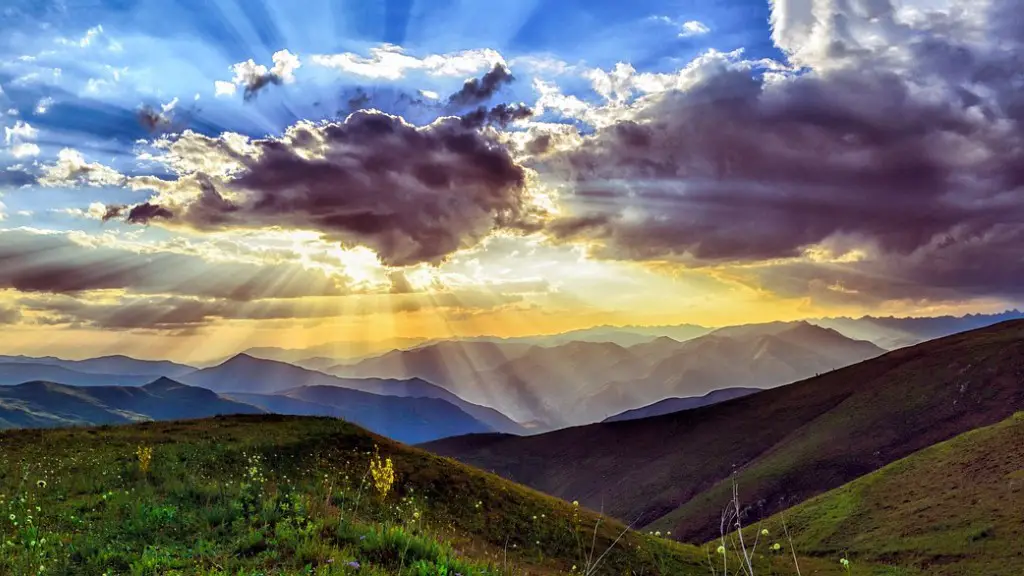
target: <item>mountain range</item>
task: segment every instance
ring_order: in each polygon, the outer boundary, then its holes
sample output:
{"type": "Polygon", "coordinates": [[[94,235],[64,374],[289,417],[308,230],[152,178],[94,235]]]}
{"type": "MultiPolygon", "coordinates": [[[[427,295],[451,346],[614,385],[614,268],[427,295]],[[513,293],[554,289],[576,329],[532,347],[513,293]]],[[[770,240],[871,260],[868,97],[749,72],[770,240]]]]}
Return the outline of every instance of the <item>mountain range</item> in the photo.
{"type": "Polygon", "coordinates": [[[209,390],[189,386],[161,377],[145,385],[136,387],[114,386],[81,387],[38,381],[0,387],[0,428],[45,427],[80,425],[121,424],[141,421],[201,418],[221,414],[255,414],[265,412],[254,406],[224,398],[209,390]]]}
{"type": "Polygon", "coordinates": [[[496,408],[520,422],[546,429],[596,422],[624,411],[639,408],[667,398],[703,395],[721,388],[750,387],[765,388],[786,383],[882,354],[884,350],[870,343],[850,339],[832,330],[801,322],[749,326],[733,330],[719,330],[681,343],[665,336],[627,348],[611,342],[573,342],[553,347],[485,342],[444,342],[404,351],[395,351],[351,365],[341,365],[325,370],[337,375],[350,377],[421,378],[438,385],[469,401],[496,408]]]}
{"type": "Polygon", "coordinates": [[[718,535],[721,508],[730,498],[734,479],[748,502],[758,503],[761,514],[767,515],[841,485],[914,452],[973,429],[1000,422],[1024,407],[1024,321],[1008,321],[997,325],[920,344],[794,383],[708,406],[650,418],[575,427],[528,437],[493,434],[450,438],[423,446],[554,495],[579,502],[655,529],[669,531],[689,541],[703,541],[718,535]]]}

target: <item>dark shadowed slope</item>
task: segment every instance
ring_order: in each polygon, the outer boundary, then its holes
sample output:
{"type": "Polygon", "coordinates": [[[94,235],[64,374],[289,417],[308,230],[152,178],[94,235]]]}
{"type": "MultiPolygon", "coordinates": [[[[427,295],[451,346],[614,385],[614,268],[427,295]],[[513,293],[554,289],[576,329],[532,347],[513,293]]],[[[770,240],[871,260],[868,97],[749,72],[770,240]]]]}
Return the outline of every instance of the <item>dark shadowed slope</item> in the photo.
{"type": "Polygon", "coordinates": [[[42,381],[53,382],[73,386],[141,386],[153,380],[155,376],[149,375],[101,374],[80,372],[56,365],[24,362],[0,363],[0,386],[16,385],[32,381],[42,381]]]}
{"type": "Polygon", "coordinates": [[[1024,321],[1013,321],[911,347],[807,380],[703,408],[641,420],[590,425],[529,437],[490,436],[450,439],[425,446],[562,497],[601,507],[620,518],[638,517],[685,539],[703,540],[717,533],[720,510],[727,500],[727,478],[735,469],[747,501],[764,502],[766,513],[836,487],[906,455],[969,430],[1004,420],[1024,403],[1024,321]]]}
{"type": "Polygon", "coordinates": [[[465,413],[485,424],[485,429],[513,433],[523,433],[523,428],[497,410],[473,404],[440,387],[421,379],[398,380],[373,378],[369,379],[340,378],[319,372],[280,362],[255,358],[241,353],[217,366],[206,368],[183,377],[186,383],[221,392],[260,394],[276,394],[299,387],[340,387],[379,395],[442,400],[461,409],[465,413]]]}
{"type": "Polygon", "coordinates": [[[32,382],[0,388],[0,427],[48,427],[74,425],[125,423],[136,421],[199,418],[222,414],[251,414],[264,412],[254,406],[226,399],[209,390],[187,386],[162,377],[148,385],[137,387],[117,387],[113,386],[79,387],[46,382],[32,382]]]}
{"type": "Polygon", "coordinates": [[[81,360],[68,360],[52,357],[0,356],[0,363],[6,364],[11,363],[32,364],[56,366],[81,373],[107,375],[121,375],[159,377],[164,376],[173,378],[194,371],[194,367],[168,361],[159,361],[141,360],[121,355],[113,355],[81,360]]]}
{"type": "Polygon", "coordinates": [[[263,408],[269,412],[292,415],[325,416],[339,417],[365,427],[379,434],[407,443],[417,443],[457,435],[493,431],[488,426],[446,401],[432,398],[409,398],[393,396],[385,396],[334,386],[304,386],[272,395],[230,393],[227,397],[263,408]]]}
{"type": "Polygon", "coordinates": [[[758,388],[741,388],[727,388],[713,391],[703,396],[682,398],[670,398],[641,408],[630,410],[608,418],[603,422],[613,422],[639,419],[673,413],[711,405],[728,400],[746,396],[763,390],[758,388]]]}
{"type": "MultiPolygon", "coordinates": [[[[1021,574],[1024,561],[1024,411],[994,425],[967,432],[945,442],[929,447],[786,511],[785,518],[799,552],[834,557],[846,550],[860,560],[893,562],[901,566],[917,566],[926,574],[937,576],[980,574],[988,576],[1015,576],[1021,574]]],[[[782,534],[781,516],[776,516],[766,523],[770,531],[782,534]]]]}

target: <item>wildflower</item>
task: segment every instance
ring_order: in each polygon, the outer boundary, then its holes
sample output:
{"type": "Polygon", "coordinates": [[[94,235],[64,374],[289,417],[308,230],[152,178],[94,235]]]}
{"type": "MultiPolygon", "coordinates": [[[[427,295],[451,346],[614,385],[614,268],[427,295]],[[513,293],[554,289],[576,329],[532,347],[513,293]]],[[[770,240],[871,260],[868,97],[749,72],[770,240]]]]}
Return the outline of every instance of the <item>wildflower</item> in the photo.
{"type": "Polygon", "coordinates": [[[661,532],[659,531],[657,531],[653,534],[657,537],[661,537],[661,532]]]}
{"type": "Polygon", "coordinates": [[[11,521],[15,521],[16,520],[16,516],[15,514],[11,514],[10,513],[9,518],[11,521]]]}
{"type": "Polygon", "coordinates": [[[839,562],[845,569],[849,570],[850,561],[846,558],[841,558],[839,562]]]}
{"type": "Polygon", "coordinates": [[[781,545],[778,543],[774,543],[771,550],[778,551],[781,549],[781,545]]]}
{"type": "Polygon", "coordinates": [[[36,483],[37,487],[42,488],[46,488],[47,484],[45,480],[39,479],[36,483]]]}
{"type": "Polygon", "coordinates": [[[761,535],[763,536],[767,536],[769,535],[769,531],[766,529],[762,529],[761,531],[761,535]]]}
{"type": "Polygon", "coordinates": [[[392,460],[389,458],[382,460],[377,453],[370,462],[370,471],[374,481],[374,484],[382,500],[385,498],[390,491],[395,479],[395,475],[392,460]]]}
{"type": "Polygon", "coordinates": [[[420,513],[419,511],[415,511],[413,514],[413,518],[415,519],[419,519],[420,517],[420,513]]]}
{"type": "Polygon", "coordinates": [[[724,546],[722,545],[720,545],[717,549],[718,554],[723,555],[725,554],[726,550],[724,546]]]}
{"type": "Polygon", "coordinates": [[[574,507],[578,507],[579,506],[579,502],[574,500],[572,503],[572,504],[574,507]]]}
{"type": "Polygon", "coordinates": [[[358,569],[361,567],[360,566],[359,562],[355,561],[351,561],[347,563],[347,566],[354,569],[358,569]]]}

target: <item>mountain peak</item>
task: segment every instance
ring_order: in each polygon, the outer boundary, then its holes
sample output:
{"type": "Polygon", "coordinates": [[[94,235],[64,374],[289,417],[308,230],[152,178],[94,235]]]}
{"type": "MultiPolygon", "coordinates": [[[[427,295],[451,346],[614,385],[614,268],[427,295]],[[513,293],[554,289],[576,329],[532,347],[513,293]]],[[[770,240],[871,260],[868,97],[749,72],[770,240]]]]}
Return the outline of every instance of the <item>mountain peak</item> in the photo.
{"type": "Polygon", "coordinates": [[[163,390],[175,388],[186,387],[186,385],[167,377],[160,377],[155,380],[143,386],[143,388],[149,391],[158,390],[163,390]]]}

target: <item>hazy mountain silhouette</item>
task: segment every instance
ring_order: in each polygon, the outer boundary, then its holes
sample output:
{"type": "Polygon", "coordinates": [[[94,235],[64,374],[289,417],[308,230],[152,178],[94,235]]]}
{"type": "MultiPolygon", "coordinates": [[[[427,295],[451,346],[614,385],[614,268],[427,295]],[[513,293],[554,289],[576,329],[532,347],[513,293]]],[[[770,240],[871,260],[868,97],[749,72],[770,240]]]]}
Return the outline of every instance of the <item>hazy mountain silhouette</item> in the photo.
{"type": "Polygon", "coordinates": [[[37,381],[10,386],[0,387],[0,427],[42,427],[128,423],[137,421],[199,418],[223,414],[252,414],[264,411],[254,406],[224,398],[209,390],[187,386],[166,378],[161,378],[147,385],[131,387],[108,386],[84,387],[37,381]]]}
{"type": "Polygon", "coordinates": [[[300,387],[274,394],[230,393],[228,397],[257,406],[274,413],[293,415],[324,416],[338,417],[367,428],[377,433],[403,442],[414,443],[457,435],[494,431],[490,427],[445,400],[430,398],[416,398],[393,396],[386,396],[335,386],[314,385],[300,387]]]}
{"type": "Polygon", "coordinates": [[[0,364],[20,363],[56,366],[81,373],[111,375],[164,376],[173,378],[194,371],[194,367],[178,363],[163,360],[157,361],[137,359],[121,355],[115,355],[92,358],[81,360],[68,360],[52,357],[6,356],[0,355],[0,364]]]}
{"type": "Polygon", "coordinates": [[[72,386],[141,386],[153,380],[153,375],[98,374],[94,373],[85,373],[52,364],[44,364],[25,362],[16,362],[12,363],[0,363],[0,386],[10,386],[32,381],[47,381],[72,386]]]}
{"type": "Polygon", "coordinates": [[[629,410],[608,418],[603,422],[613,422],[639,419],[678,412],[710,405],[762,391],[758,388],[726,388],[713,391],[699,397],[669,398],[640,408],[629,410]]]}
{"type": "MultiPolygon", "coordinates": [[[[339,387],[378,395],[419,399],[437,399],[456,407],[480,422],[489,430],[514,433],[523,433],[523,428],[505,415],[495,409],[471,403],[443,388],[419,378],[401,380],[395,379],[363,379],[341,378],[285,363],[255,358],[246,354],[239,354],[217,366],[203,369],[182,377],[185,382],[220,392],[272,395],[301,387],[339,387]]],[[[425,402],[424,406],[437,406],[431,402],[425,402]]]]}

